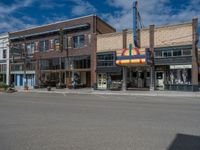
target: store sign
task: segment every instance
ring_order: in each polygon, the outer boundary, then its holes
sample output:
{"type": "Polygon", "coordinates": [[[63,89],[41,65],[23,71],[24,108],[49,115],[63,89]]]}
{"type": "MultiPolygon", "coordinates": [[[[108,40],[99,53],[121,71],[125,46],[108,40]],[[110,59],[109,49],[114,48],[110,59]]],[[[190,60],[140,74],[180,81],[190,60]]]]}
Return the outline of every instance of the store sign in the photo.
{"type": "Polygon", "coordinates": [[[170,69],[191,69],[192,67],[192,65],[170,65],[170,69]]]}
{"type": "Polygon", "coordinates": [[[119,65],[123,66],[140,65],[149,64],[151,63],[151,59],[150,54],[151,54],[149,50],[144,48],[133,48],[131,44],[129,45],[129,49],[117,50],[116,53],[116,64],[119,65]]]}

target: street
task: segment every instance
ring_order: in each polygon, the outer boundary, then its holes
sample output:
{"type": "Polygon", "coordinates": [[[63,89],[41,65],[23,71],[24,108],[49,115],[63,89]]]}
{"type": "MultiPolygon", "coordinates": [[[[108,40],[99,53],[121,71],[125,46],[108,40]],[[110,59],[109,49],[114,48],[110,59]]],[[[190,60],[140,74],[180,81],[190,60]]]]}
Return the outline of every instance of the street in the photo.
{"type": "Polygon", "coordinates": [[[131,96],[86,95],[76,94],[62,94],[22,93],[16,93],[12,94],[0,93],[0,150],[200,150],[200,101],[198,98],[170,97],[153,97],[131,96]]]}

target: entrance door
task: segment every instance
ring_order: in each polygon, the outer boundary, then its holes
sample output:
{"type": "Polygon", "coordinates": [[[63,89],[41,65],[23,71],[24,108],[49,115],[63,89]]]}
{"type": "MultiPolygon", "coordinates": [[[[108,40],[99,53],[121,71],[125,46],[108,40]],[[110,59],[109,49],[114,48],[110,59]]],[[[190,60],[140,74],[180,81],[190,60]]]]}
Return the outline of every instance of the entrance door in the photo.
{"type": "Polygon", "coordinates": [[[105,73],[102,73],[98,74],[98,79],[97,77],[98,83],[97,82],[98,85],[98,89],[106,89],[107,87],[107,74],[105,73]]]}
{"type": "Polygon", "coordinates": [[[164,90],[164,72],[159,71],[161,72],[156,72],[156,88],[159,90],[164,90]]]}

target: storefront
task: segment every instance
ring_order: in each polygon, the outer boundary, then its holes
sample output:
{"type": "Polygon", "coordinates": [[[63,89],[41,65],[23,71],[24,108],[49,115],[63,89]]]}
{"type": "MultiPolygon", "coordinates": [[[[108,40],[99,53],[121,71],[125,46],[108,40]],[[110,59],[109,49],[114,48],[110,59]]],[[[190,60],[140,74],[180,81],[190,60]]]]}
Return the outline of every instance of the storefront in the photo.
{"type": "Polygon", "coordinates": [[[97,56],[97,89],[101,90],[112,89],[117,89],[121,88],[122,74],[122,68],[118,66],[116,66],[115,61],[115,52],[109,52],[105,53],[98,53],[97,56]]]}
{"type": "Polygon", "coordinates": [[[7,69],[6,68],[6,64],[0,64],[0,83],[6,83],[6,73],[7,69]]]}
{"type": "Polygon", "coordinates": [[[26,76],[25,78],[24,73],[25,72],[11,72],[11,84],[18,88],[24,88],[26,82],[28,84],[26,85],[30,88],[33,88],[35,84],[35,72],[31,71],[27,71],[26,76]]]}
{"type": "Polygon", "coordinates": [[[48,85],[55,86],[59,83],[64,84],[68,87],[71,88],[74,81],[76,80],[76,82],[77,86],[82,87],[90,87],[91,83],[91,77],[90,60],[90,56],[79,56],[81,57],[75,56],[77,57],[73,57],[65,58],[67,57],[48,59],[40,60],[40,83],[46,86],[48,85]]]}
{"type": "Polygon", "coordinates": [[[126,88],[129,90],[130,89],[140,89],[144,90],[146,89],[148,90],[150,86],[150,66],[151,62],[150,57],[150,52],[148,49],[140,48],[132,48],[131,44],[130,46],[129,44],[129,49],[125,49],[117,51],[116,52],[116,64],[119,66],[124,67],[125,70],[126,68],[126,75],[124,78],[126,84],[126,88]]]}
{"type": "Polygon", "coordinates": [[[156,89],[159,90],[170,90],[187,91],[191,91],[193,87],[192,86],[192,46],[188,45],[184,46],[168,47],[159,48],[156,48],[155,51],[155,59],[154,57],[155,65],[155,81],[156,89]]]}
{"type": "Polygon", "coordinates": [[[150,86],[150,67],[148,66],[142,66],[138,67],[134,66],[136,67],[130,67],[128,68],[127,77],[127,89],[141,88],[145,89],[146,88],[148,89],[150,86]]]}

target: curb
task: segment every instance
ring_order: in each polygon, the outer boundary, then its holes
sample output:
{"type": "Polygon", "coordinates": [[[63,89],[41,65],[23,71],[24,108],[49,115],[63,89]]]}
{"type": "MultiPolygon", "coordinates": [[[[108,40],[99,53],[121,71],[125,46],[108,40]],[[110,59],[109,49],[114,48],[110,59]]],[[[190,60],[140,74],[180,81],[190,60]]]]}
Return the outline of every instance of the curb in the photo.
{"type": "Polygon", "coordinates": [[[71,94],[88,95],[106,95],[113,96],[111,95],[118,96],[143,96],[160,97],[193,97],[200,98],[200,93],[186,93],[188,94],[184,93],[160,93],[156,92],[148,93],[122,93],[106,92],[99,92],[95,91],[87,92],[81,92],[75,91],[77,92],[68,91],[64,92],[54,91],[28,91],[20,90],[17,92],[24,93],[38,93],[59,94],[64,94],[62,95],[71,94]]]}

